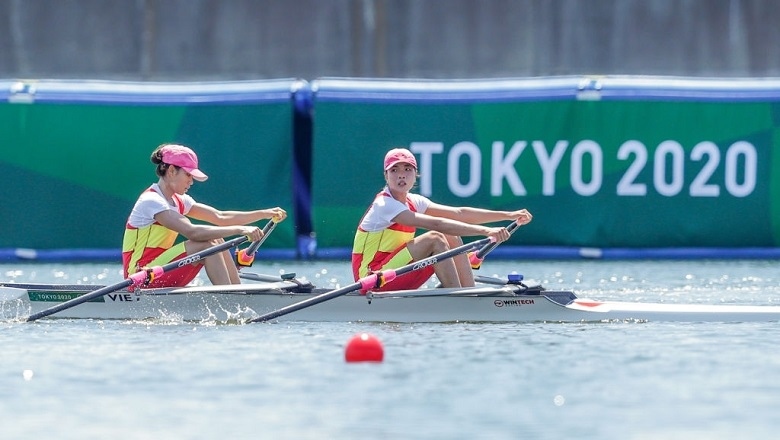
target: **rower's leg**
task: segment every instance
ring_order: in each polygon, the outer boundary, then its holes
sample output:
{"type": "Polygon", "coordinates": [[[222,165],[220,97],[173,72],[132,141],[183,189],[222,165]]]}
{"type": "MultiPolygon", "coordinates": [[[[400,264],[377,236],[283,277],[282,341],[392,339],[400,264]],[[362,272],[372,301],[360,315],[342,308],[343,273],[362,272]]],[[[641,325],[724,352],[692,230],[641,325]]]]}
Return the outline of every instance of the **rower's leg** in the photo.
{"type": "Polygon", "coordinates": [[[230,251],[224,251],[220,253],[223,257],[228,276],[231,284],[241,284],[237,266],[230,251]]]}
{"type": "MultiPolygon", "coordinates": [[[[415,262],[440,253],[445,252],[450,249],[445,235],[436,231],[428,231],[415,238],[407,243],[407,248],[415,262]]],[[[452,259],[447,259],[434,264],[434,271],[440,282],[442,287],[461,287],[461,285],[456,266],[452,259]]]]}
{"type": "MultiPolygon", "coordinates": [[[[224,251],[217,254],[205,258],[204,266],[208,277],[213,285],[223,285],[232,284],[232,280],[229,272],[228,265],[226,265],[226,258],[230,263],[234,271],[235,267],[230,258],[229,251],[224,251]]],[[[189,241],[184,244],[188,254],[192,254],[219,244],[225,241],[222,239],[218,239],[204,242],[189,241]]],[[[237,273],[235,278],[238,279],[237,273]]]]}
{"type": "Polygon", "coordinates": [[[233,267],[235,271],[235,266],[230,259],[228,251],[224,251],[206,258],[205,265],[206,272],[210,280],[213,285],[223,285],[234,284],[231,276],[229,267],[226,263],[226,259],[233,267]]]}
{"type": "MultiPolygon", "coordinates": [[[[475,281],[473,271],[467,255],[465,253],[454,256],[452,259],[456,268],[457,273],[460,284],[463,287],[471,287],[475,286],[475,281]]],[[[450,249],[455,248],[463,245],[463,241],[461,237],[457,236],[445,235],[450,249]]]]}

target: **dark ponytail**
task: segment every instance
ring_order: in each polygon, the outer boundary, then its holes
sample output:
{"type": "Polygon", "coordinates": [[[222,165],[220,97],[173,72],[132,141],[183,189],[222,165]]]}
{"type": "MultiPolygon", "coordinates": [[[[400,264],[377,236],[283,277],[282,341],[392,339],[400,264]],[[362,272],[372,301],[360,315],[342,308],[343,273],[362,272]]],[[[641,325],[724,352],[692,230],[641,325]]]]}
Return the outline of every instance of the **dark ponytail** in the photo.
{"type": "Polygon", "coordinates": [[[156,173],[159,177],[163,177],[170,165],[163,162],[162,151],[163,148],[169,144],[162,144],[155,149],[152,153],[150,159],[152,163],[156,165],[156,173]]]}

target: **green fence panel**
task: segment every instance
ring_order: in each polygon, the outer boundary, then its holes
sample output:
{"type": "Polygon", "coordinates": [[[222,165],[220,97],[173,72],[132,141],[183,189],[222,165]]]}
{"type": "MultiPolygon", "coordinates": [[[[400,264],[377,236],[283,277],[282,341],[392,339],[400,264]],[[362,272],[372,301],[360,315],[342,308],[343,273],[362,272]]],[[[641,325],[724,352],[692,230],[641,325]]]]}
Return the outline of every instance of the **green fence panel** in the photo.
{"type": "Polygon", "coordinates": [[[400,81],[324,79],[313,82],[315,118],[313,141],[312,215],[320,247],[350,247],[356,226],[375,193],[383,186],[382,159],[387,149],[400,145],[416,153],[420,170],[417,191],[442,203],[500,209],[529,208],[535,220],[511,239],[516,244],[550,246],[611,247],[772,247],[780,243],[780,213],[777,208],[778,166],[776,155],[780,122],[780,81],[647,79],[603,78],[594,81],[577,77],[484,81],[400,81]]]}
{"type": "MultiPolygon", "coordinates": [[[[3,84],[11,92],[0,101],[0,175],[4,185],[0,196],[0,247],[59,248],[120,248],[125,221],[138,195],[157,179],[149,158],[154,148],[163,142],[178,142],[190,146],[198,153],[201,167],[209,176],[208,182],[194,184],[189,193],[197,200],[222,209],[253,209],[281,206],[292,213],[291,153],[292,147],[292,80],[222,83],[132,83],[75,81],[69,82],[45,81],[26,83],[15,82],[3,84]]],[[[290,219],[279,225],[263,247],[295,247],[294,221],[290,219]]]]}

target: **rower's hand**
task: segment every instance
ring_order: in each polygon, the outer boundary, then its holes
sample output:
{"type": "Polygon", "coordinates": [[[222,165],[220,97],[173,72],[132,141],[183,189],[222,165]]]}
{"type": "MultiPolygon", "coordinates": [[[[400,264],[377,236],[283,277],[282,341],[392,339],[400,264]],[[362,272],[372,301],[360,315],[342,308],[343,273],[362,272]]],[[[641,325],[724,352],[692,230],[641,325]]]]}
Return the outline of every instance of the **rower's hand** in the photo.
{"type": "Polygon", "coordinates": [[[520,226],[525,225],[531,222],[533,217],[530,212],[526,209],[520,209],[522,210],[515,211],[512,216],[515,220],[519,227],[520,226]]]}
{"type": "Polygon", "coordinates": [[[493,228],[489,228],[489,232],[486,236],[495,239],[496,243],[501,243],[509,239],[510,235],[509,231],[503,227],[497,227],[493,228]]]}
{"type": "Polygon", "coordinates": [[[275,207],[267,210],[269,214],[269,218],[270,216],[272,218],[274,222],[278,223],[284,220],[287,216],[287,214],[285,210],[279,207],[275,207]]]}
{"type": "Polygon", "coordinates": [[[262,230],[258,227],[254,226],[242,226],[242,235],[248,236],[249,241],[253,242],[260,241],[264,235],[262,230]]]}

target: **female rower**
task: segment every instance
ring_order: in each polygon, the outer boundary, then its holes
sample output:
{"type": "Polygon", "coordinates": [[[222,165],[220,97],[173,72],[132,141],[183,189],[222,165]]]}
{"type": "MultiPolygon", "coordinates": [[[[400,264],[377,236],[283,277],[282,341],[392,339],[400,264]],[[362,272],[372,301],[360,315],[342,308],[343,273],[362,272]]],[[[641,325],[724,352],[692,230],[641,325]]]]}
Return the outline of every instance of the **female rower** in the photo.
{"type": "MultiPolygon", "coordinates": [[[[423,196],[411,192],[417,177],[417,163],[413,154],[407,149],[397,148],[387,152],[384,161],[384,175],[386,186],[376,197],[361,220],[354,239],[352,254],[353,275],[356,281],[372,273],[388,269],[394,269],[448,250],[463,244],[461,236],[485,236],[495,238],[498,243],[509,239],[507,228],[482,226],[486,223],[508,220],[516,221],[520,226],[532,221],[532,215],[525,209],[513,211],[498,211],[468,207],[456,207],[435,203],[423,196]],[[425,233],[415,237],[416,228],[428,229],[425,233]]],[[[407,273],[387,283],[377,290],[406,290],[419,288],[435,273],[443,287],[474,287],[474,275],[467,255],[458,255],[451,259],[441,261],[433,266],[407,273]]]]}
{"type": "MultiPolygon", "coordinates": [[[[208,178],[198,167],[198,158],[192,149],[182,145],[166,143],[159,146],[151,153],[151,162],[156,165],[156,173],[160,179],[140,195],[128,217],[123,242],[123,264],[125,278],[145,267],[160,266],[221,243],[229,236],[246,235],[252,242],[262,239],[262,231],[256,226],[248,225],[260,220],[273,218],[281,222],[286,216],[286,211],[278,207],[251,211],[220,211],[209,205],[196,202],[187,192],[195,180],[203,182],[208,178]],[[188,240],[175,243],[179,233],[188,240]],[[210,224],[193,224],[190,218],[205,222],[210,224]]],[[[206,258],[203,263],[196,263],[178,268],[153,279],[147,287],[171,287],[184,286],[194,279],[204,265],[209,279],[213,285],[234,284],[240,283],[237,269],[230,252],[227,250],[206,258]]]]}

